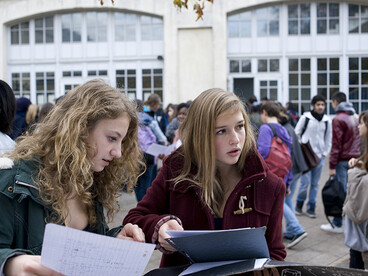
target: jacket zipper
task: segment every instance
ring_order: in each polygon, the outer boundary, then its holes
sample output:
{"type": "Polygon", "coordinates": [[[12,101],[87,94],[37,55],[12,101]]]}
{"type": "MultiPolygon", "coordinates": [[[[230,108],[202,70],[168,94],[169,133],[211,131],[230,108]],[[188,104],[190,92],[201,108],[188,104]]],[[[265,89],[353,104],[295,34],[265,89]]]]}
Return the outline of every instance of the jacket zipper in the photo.
{"type": "Polygon", "coordinates": [[[38,190],[39,190],[39,188],[27,183],[19,181],[20,180],[16,180],[15,184],[16,182],[16,184],[24,186],[38,190]]]}

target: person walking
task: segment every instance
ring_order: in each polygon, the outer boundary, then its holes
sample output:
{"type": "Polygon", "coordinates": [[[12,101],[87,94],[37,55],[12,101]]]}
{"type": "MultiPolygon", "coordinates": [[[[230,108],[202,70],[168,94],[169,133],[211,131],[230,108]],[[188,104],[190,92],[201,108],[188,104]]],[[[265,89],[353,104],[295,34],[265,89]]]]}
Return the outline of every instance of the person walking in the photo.
{"type": "MultiPolygon", "coordinates": [[[[329,169],[330,167],[329,174],[331,176],[336,175],[337,180],[342,184],[346,193],[348,177],[347,171],[350,168],[348,163],[351,158],[356,158],[360,156],[360,146],[361,140],[358,129],[359,119],[352,104],[347,102],[346,101],[346,95],[342,92],[336,92],[332,97],[332,106],[337,114],[332,123],[333,136],[332,139],[332,149],[330,154],[329,169]]],[[[342,217],[334,217],[331,223],[323,224],[319,227],[324,231],[336,233],[343,233],[342,222],[342,217]]]]}
{"type": "Polygon", "coordinates": [[[32,104],[30,100],[29,99],[25,97],[21,97],[16,100],[16,113],[13,124],[13,129],[11,135],[10,133],[10,137],[14,140],[19,136],[23,134],[24,132],[28,127],[28,125],[26,121],[26,116],[28,109],[28,107],[32,104]]]}
{"type": "MultiPolygon", "coordinates": [[[[296,215],[302,215],[303,213],[302,209],[308,193],[308,200],[306,210],[306,215],[311,218],[316,218],[316,199],[318,191],[319,183],[325,158],[329,154],[331,147],[332,128],[330,119],[324,113],[326,105],[326,100],[324,96],[320,95],[317,95],[312,98],[311,102],[312,110],[303,114],[299,120],[295,128],[295,132],[303,144],[309,142],[315,154],[321,159],[319,165],[301,176],[300,185],[296,201],[295,212],[296,215]],[[309,189],[309,195],[308,192],[308,187],[309,189]]],[[[298,181],[296,177],[294,181],[298,181]]]]}

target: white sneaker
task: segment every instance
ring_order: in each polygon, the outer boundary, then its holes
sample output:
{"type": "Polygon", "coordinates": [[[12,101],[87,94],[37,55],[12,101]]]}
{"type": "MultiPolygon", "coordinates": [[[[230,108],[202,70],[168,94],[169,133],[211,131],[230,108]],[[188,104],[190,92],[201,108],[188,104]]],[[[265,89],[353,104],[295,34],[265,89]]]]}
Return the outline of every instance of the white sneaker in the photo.
{"type": "Polygon", "coordinates": [[[343,229],[342,225],[341,227],[334,226],[336,225],[332,226],[329,222],[328,224],[323,224],[320,226],[321,230],[328,232],[335,233],[343,233],[343,229]]]}

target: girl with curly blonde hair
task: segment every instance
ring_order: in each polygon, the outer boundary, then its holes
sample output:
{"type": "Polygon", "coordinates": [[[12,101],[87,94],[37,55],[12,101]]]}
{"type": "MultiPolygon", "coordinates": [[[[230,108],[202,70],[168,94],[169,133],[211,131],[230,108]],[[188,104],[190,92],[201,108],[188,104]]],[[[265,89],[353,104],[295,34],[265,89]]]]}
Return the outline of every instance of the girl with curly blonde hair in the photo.
{"type": "Polygon", "coordinates": [[[265,236],[272,259],[281,260],[285,259],[286,253],[282,240],[282,227],[283,205],[286,187],[282,180],[270,172],[266,164],[257,151],[252,129],[243,103],[235,94],[216,88],[203,91],[191,104],[187,116],[179,129],[182,146],[165,159],[158,175],[142,200],[126,216],[124,223],[137,223],[143,230],[146,236],[146,242],[157,243],[157,248],[164,252],[160,266],[174,266],[189,263],[186,258],[175,250],[165,239],[169,237],[166,230],[215,230],[267,226],[265,236]]]}
{"type": "Polygon", "coordinates": [[[104,209],[110,221],[117,208],[117,195],[123,183],[129,191],[136,183],[140,166],[143,165],[137,139],[138,121],[134,105],[117,90],[100,80],[92,80],[72,90],[52,110],[42,122],[37,125],[33,133],[20,137],[17,146],[9,156],[0,160],[0,206],[2,221],[0,228],[0,263],[6,275],[20,275],[22,268],[31,267],[31,274],[49,270],[40,264],[40,256],[29,256],[40,255],[45,225],[47,221],[82,230],[140,241],[144,241],[144,235],[138,226],[130,224],[109,230],[104,217],[104,209]],[[11,258],[20,254],[27,254],[11,258]]]}

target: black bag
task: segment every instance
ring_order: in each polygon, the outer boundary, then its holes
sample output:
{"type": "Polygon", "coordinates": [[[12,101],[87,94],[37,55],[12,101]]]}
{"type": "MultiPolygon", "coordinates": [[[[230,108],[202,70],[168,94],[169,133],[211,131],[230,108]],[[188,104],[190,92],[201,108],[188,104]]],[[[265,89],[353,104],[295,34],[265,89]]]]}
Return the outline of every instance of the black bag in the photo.
{"type": "Polygon", "coordinates": [[[325,214],[330,224],[332,223],[328,217],[331,216],[338,217],[342,217],[342,213],[344,201],[346,196],[346,192],[344,190],[342,183],[337,180],[336,176],[331,176],[327,181],[324,186],[322,190],[322,200],[324,207],[325,214]]]}

